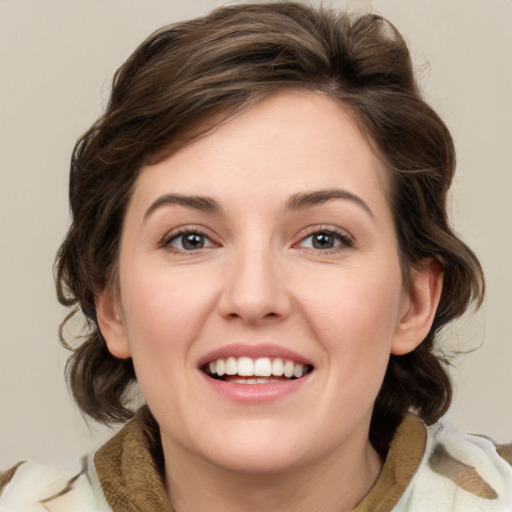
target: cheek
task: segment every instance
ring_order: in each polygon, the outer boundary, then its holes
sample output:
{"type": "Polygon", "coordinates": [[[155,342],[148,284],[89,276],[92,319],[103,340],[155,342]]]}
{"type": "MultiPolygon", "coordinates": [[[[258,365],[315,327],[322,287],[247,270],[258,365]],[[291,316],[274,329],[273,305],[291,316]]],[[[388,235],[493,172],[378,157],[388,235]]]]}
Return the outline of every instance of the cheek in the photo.
{"type": "Polygon", "coordinates": [[[343,373],[361,381],[370,376],[372,371],[383,376],[389,358],[391,347],[396,331],[403,294],[399,265],[376,266],[378,271],[352,268],[325,272],[325,276],[318,272],[314,280],[304,283],[304,287],[300,291],[303,314],[314,333],[314,337],[320,342],[331,363],[337,365],[343,373]]]}
{"type": "Polygon", "coordinates": [[[198,335],[205,318],[208,314],[212,300],[212,287],[207,277],[185,271],[172,272],[167,268],[156,265],[146,265],[142,268],[128,268],[122,281],[121,297],[123,312],[128,321],[127,326],[127,336],[132,354],[139,365],[149,358],[156,360],[167,359],[187,351],[191,343],[198,335]]]}
{"type": "Polygon", "coordinates": [[[316,324],[325,332],[334,335],[349,335],[362,331],[372,331],[376,329],[381,335],[384,331],[389,337],[396,326],[403,293],[400,272],[398,265],[381,266],[376,268],[370,264],[366,267],[358,268],[328,269],[322,272],[318,270],[314,275],[306,276],[298,292],[302,298],[304,314],[309,316],[312,322],[316,324]]]}

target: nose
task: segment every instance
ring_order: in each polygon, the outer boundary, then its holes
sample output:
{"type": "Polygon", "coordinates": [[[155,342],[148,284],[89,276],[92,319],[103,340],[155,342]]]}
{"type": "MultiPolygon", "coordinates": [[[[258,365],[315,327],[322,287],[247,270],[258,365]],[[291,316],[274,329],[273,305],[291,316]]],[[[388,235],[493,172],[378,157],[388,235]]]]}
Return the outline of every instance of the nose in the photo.
{"type": "Polygon", "coordinates": [[[282,320],[288,317],[291,311],[291,302],[285,281],[286,277],[283,266],[269,248],[260,246],[257,248],[253,245],[235,253],[229,264],[223,283],[223,291],[219,301],[219,314],[228,319],[239,319],[250,325],[258,325],[282,320]]]}

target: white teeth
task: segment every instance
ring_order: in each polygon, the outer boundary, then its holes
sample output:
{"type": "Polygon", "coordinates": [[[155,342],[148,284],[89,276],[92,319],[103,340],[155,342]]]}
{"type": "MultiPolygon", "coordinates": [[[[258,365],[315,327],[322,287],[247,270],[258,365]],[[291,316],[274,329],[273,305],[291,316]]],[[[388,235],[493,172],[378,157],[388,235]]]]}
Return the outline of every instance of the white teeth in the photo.
{"type": "Polygon", "coordinates": [[[271,372],[272,370],[272,375],[277,376],[282,376],[284,373],[284,364],[282,360],[283,359],[277,358],[273,360],[272,365],[271,372]]]}
{"type": "Polygon", "coordinates": [[[217,375],[221,376],[225,374],[225,363],[223,359],[220,359],[215,362],[217,363],[216,366],[217,366],[216,371],[217,375]]]}
{"type": "Polygon", "coordinates": [[[226,367],[225,365],[226,371],[226,375],[235,375],[238,373],[237,369],[238,365],[237,364],[237,360],[233,357],[229,357],[226,361],[226,367]]]}
{"type": "Polygon", "coordinates": [[[275,382],[282,382],[278,379],[257,378],[242,378],[236,379],[230,379],[230,381],[228,382],[239,384],[265,384],[275,382]]]}
{"type": "Polygon", "coordinates": [[[271,363],[269,358],[260,358],[256,360],[254,367],[254,374],[255,376],[266,377],[270,376],[272,373],[271,363]]]}
{"type": "Polygon", "coordinates": [[[286,363],[284,365],[284,376],[288,378],[291,378],[294,374],[294,363],[291,361],[286,361],[286,363]]]}
{"type": "Polygon", "coordinates": [[[238,359],[238,375],[243,376],[254,376],[254,364],[252,359],[248,357],[242,357],[238,359]]]}
{"type": "Polygon", "coordinates": [[[254,359],[247,357],[241,357],[237,358],[232,356],[225,359],[220,358],[207,364],[210,375],[222,376],[226,375],[230,376],[251,377],[259,377],[252,379],[230,379],[230,382],[254,384],[259,383],[280,382],[280,379],[270,379],[267,377],[285,377],[289,379],[294,378],[301,378],[307,373],[308,367],[300,363],[295,363],[290,360],[284,360],[281,358],[273,358],[265,357],[254,359]]]}

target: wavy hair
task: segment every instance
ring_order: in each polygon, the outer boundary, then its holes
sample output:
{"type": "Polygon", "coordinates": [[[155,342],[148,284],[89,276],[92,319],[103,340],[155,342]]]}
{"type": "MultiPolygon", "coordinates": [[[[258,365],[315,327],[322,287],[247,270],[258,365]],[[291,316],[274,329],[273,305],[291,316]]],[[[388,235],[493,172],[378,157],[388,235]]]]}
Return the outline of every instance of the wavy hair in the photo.
{"type": "Polygon", "coordinates": [[[124,214],[138,173],[144,165],[158,161],[202,134],[197,129],[207,120],[227,119],[276,91],[291,88],[319,91],[342,103],[352,114],[385,165],[391,185],[389,199],[393,214],[404,280],[407,284],[410,269],[421,265],[425,258],[435,258],[444,268],[444,287],[432,328],[424,341],[411,354],[392,356],[374,410],[370,432],[371,442],[384,454],[397,423],[413,407],[428,425],[438,420],[449,407],[453,390],[437,342],[440,329],[465,311],[473,301],[479,306],[485,293],[482,269],[474,253],[453,233],[447,218],[446,201],[455,168],[455,153],[452,138],[444,122],[423,99],[414,77],[410,54],[402,37],[393,25],[376,14],[354,15],[290,2],[264,3],[224,7],[206,16],[161,28],[141,44],[115,74],[110,100],[104,113],[76,143],[71,162],[69,195],[73,221],[57,255],[55,269],[58,299],[63,305],[74,308],[68,317],[81,310],[87,321],[87,333],[79,345],[71,347],[60,333],[62,342],[73,351],[67,365],[68,380],[75,399],[82,411],[96,420],[107,423],[124,421],[133,414],[127,403],[127,391],[136,378],[131,360],[120,360],[110,354],[98,326],[94,300],[97,292],[116,285],[119,245],[124,214]]]}

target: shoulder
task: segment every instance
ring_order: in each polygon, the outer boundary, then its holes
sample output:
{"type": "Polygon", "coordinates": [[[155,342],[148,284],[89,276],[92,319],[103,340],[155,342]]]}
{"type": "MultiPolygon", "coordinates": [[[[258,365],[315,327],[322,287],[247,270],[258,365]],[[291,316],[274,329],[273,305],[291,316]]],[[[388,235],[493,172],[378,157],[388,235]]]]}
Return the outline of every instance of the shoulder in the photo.
{"type": "Polygon", "coordinates": [[[462,433],[448,426],[438,424],[428,429],[427,441],[422,461],[402,501],[402,507],[396,510],[430,511],[434,505],[436,510],[459,510],[467,512],[473,511],[508,512],[512,510],[512,445],[496,446],[494,442],[487,437],[462,433]]]}
{"type": "Polygon", "coordinates": [[[0,472],[0,511],[5,512],[20,512],[25,511],[40,512],[107,512],[111,511],[103,497],[90,459],[85,458],[80,461],[71,461],[64,467],[56,468],[30,461],[21,462],[4,472],[0,472]]]}

